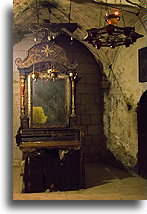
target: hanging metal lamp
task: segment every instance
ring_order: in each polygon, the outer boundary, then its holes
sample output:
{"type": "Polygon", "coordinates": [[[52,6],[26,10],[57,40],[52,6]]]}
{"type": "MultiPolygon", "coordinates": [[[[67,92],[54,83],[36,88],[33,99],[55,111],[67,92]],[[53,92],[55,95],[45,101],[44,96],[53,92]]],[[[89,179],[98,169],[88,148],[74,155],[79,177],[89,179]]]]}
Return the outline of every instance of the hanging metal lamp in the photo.
{"type": "Polygon", "coordinates": [[[135,31],[135,27],[122,27],[116,26],[120,20],[121,11],[119,10],[112,10],[114,11],[110,13],[106,13],[105,18],[105,20],[107,24],[106,26],[99,28],[92,28],[87,30],[87,34],[83,41],[85,41],[91,44],[96,48],[99,49],[102,47],[108,47],[115,48],[115,47],[124,45],[124,46],[128,47],[136,42],[139,38],[143,37],[143,35],[141,35],[136,32],[135,31]]]}

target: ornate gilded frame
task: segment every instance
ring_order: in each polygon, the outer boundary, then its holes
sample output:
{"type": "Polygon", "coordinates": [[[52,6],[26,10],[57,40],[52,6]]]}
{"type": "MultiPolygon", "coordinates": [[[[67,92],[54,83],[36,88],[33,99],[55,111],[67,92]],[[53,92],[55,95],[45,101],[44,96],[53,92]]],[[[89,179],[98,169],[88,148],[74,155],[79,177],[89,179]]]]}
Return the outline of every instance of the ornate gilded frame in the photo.
{"type": "Polygon", "coordinates": [[[64,49],[57,45],[50,42],[45,42],[32,46],[28,51],[28,56],[23,60],[19,58],[16,59],[16,64],[20,73],[20,95],[21,117],[21,128],[44,128],[61,127],[74,126],[76,114],[75,113],[75,81],[78,80],[78,76],[76,72],[77,63],[71,63],[67,57],[64,49]],[[67,113],[69,120],[67,118],[66,123],[62,124],[48,124],[47,126],[43,126],[38,124],[34,125],[32,122],[32,85],[33,81],[31,77],[33,71],[39,73],[39,78],[51,78],[47,73],[47,68],[51,68],[52,64],[57,72],[58,71],[58,78],[64,78],[67,80],[66,87],[66,101],[68,104],[67,113]],[[70,101],[70,106],[69,104],[70,101]]]}

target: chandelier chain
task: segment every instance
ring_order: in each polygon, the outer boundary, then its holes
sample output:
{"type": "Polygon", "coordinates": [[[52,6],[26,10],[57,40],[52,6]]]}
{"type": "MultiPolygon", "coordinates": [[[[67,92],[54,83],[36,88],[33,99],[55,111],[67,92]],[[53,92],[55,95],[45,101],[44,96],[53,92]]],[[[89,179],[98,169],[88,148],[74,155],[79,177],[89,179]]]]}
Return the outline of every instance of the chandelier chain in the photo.
{"type": "Polygon", "coordinates": [[[120,4],[122,16],[124,27],[126,26],[124,17],[122,4],[122,0],[120,0],[120,4]]]}
{"type": "Polygon", "coordinates": [[[101,25],[101,24],[102,20],[101,22],[102,16],[102,1],[101,1],[100,14],[100,15],[99,28],[101,25]]]}
{"type": "Polygon", "coordinates": [[[38,2],[37,0],[36,1],[36,11],[37,23],[38,27],[40,23],[38,22],[40,22],[39,18],[40,20],[39,15],[38,2]]]}
{"type": "Polygon", "coordinates": [[[72,5],[72,1],[70,0],[69,5],[69,24],[71,21],[71,13],[72,5]]]}
{"type": "MultiPolygon", "coordinates": [[[[106,0],[105,9],[105,17],[108,11],[107,10],[108,6],[107,8],[107,2],[108,4],[107,0],[106,0]]],[[[106,26],[106,23],[104,19],[104,26],[106,26]]]]}

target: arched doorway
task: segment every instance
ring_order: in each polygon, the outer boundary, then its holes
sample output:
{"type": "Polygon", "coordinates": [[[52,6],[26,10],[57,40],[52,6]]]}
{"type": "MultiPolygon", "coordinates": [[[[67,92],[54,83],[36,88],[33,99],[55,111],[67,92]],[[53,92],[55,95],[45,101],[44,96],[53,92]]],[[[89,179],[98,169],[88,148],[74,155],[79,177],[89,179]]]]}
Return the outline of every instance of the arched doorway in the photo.
{"type": "Polygon", "coordinates": [[[104,140],[103,121],[104,102],[103,95],[103,91],[101,87],[101,82],[103,79],[103,67],[102,63],[97,61],[88,48],[78,40],[76,39],[73,40],[73,44],[70,45],[70,37],[66,34],[58,36],[57,44],[63,48],[66,52],[67,57],[72,63],[73,59],[78,64],[77,68],[77,72],[81,75],[81,79],[78,83],[76,89],[76,106],[77,124],[82,131],[83,131],[85,135],[84,152],[85,158],[85,162],[93,162],[101,160],[103,151],[106,147],[104,140]]]}
{"type": "Polygon", "coordinates": [[[138,174],[142,177],[147,178],[147,89],[142,95],[139,102],[138,109],[138,174]]]}

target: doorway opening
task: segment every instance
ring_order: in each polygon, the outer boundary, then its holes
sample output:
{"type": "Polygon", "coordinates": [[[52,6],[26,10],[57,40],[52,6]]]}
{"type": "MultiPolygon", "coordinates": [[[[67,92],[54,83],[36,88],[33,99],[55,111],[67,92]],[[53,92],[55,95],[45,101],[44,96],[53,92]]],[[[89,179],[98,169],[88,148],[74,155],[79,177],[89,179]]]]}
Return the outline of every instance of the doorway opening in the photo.
{"type": "Polygon", "coordinates": [[[138,173],[141,177],[146,178],[147,178],[147,89],[142,95],[139,102],[138,109],[138,142],[138,173]]]}

